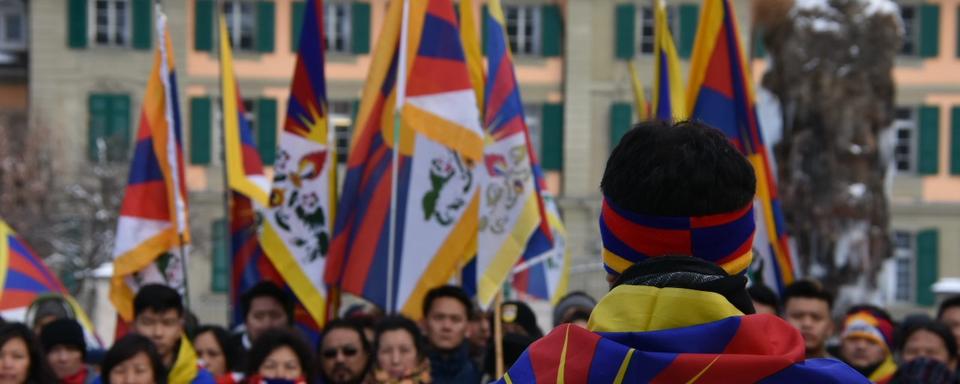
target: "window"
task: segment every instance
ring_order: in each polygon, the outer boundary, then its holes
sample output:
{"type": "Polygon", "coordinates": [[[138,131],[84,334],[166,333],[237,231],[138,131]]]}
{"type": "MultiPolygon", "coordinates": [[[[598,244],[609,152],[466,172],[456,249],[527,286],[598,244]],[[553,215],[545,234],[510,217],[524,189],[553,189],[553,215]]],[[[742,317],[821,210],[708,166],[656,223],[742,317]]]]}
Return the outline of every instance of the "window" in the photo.
{"type": "Polygon", "coordinates": [[[542,163],[542,144],[541,140],[542,134],[542,105],[527,104],[523,106],[524,119],[528,129],[531,143],[531,146],[535,152],[538,161],[542,163]]]}
{"type": "Polygon", "coordinates": [[[90,94],[88,101],[88,111],[89,115],[88,128],[88,158],[94,162],[104,161],[113,162],[126,160],[131,141],[131,125],[130,96],[123,94],[90,94]]]}
{"type": "Polygon", "coordinates": [[[330,122],[334,130],[334,139],[338,166],[346,164],[348,158],[350,142],[352,134],[352,126],[354,125],[355,109],[358,105],[351,101],[331,101],[329,104],[330,118],[330,122]]]}
{"type": "Polygon", "coordinates": [[[240,51],[253,51],[257,48],[255,44],[256,25],[255,4],[251,1],[226,1],[223,5],[224,18],[231,37],[231,44],[234,49],[240,51]]]}
{"type": "MultiPolygon", "coordinates": [[[[639,34],[637,41],[639,42],[638,49],[639,53],[648,55],[653,53],[655,48],[655,24],[654,11],[651,6],[644,6],[639,8],[638,14],[637,30],[639,34]]],[[[676,42],[677,37],[676,33],[680,30],[678,14],[676,6],[666,6],[667,16],[667,23],[670,31],[676,42]]]]}
{"type": "Polygon", "coordinates": [[[900,4],[900,11],[904,29],[903,41],[900,54],[906,56],[917,56],[919,51],[919,39],[918,26],[919,16],[917,7],[914,5],[908,5],[900,4]]]}
{"type": "Polygon", "coordinates": [[[895,112],[895,119],[893,124],[894,138],[894,159],[896,170],[904,172],[913,172],[915,169],[915,162],[917,123],[915,109],[907,107],[898,107],[895,112]]]}
{"type": "Polygon", "coordinates": [[[24,3],[20,1],[8,1],[0,3],[0,48],[7,49],[26,49],[26,44],[27,26],[26,13],[24,3]]]}
{"type": "Polygon", "coordinates": [[[351,53],[351,8],[349,4],[336,2],[327,2],[324,9],[326,46],[327,51],[341,53],[351,53]]]}
{"type": "Polygon", "coordinates": [[[894,297],[896,301],[909,302],[913,300],[913,296],[914,256],[915,251],[913,234],[905,231],[895,231],[893,235],[894,255],[893,253],[895,282],[894,287],[894,297]]]}
{"type": "Polygon", "coordinates": [[[113,46],[122,47],[129,46],[131,41],[131,9],[129,0],[96,0],[90,3],[92,7],[91,14],[92,22],[88,24],[91,26],[90,34],[94,45],[105,46],[113,46]]]}
{"type": "Polygon", "coordinates": [[[541,51],[541,39],[542,25],[540,7],[533,5],[504,5],[504,9],[506,20],[506,27],[511,51],[517,55],[539,55],[541,51]]]}

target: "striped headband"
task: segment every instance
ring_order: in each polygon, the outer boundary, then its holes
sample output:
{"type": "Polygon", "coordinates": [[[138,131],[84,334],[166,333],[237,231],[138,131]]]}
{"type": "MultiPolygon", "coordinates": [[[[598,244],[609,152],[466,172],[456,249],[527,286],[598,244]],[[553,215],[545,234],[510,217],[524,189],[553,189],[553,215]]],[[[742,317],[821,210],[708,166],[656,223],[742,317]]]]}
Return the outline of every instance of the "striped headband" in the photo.
{"type": "Polygon", "coordinates": [[[885,347],[889,350],[893,342],[894,325],[889,321],[875,314],[868,310],[863,310],[851,314],[846,317],[844,321],[844,327],[840,338],[845,339],[851,337],[861,337],[872,340],[885,347]]]}
{"type": "Polygon", "coordinates": [[[602,258],[606,271],[613,274],[620,274],[630,266],[651,257],[666,256],[693,256],[715,263],[731,275],[739,273],[746,269],[752,261],[752,250],[755,228],[752,202],[746,206],[733,212],[714,215],[693,217],[671,217],[647,215],[630,212],[618,207],[605,198],[599,221],[603,250],[602,258]]]}

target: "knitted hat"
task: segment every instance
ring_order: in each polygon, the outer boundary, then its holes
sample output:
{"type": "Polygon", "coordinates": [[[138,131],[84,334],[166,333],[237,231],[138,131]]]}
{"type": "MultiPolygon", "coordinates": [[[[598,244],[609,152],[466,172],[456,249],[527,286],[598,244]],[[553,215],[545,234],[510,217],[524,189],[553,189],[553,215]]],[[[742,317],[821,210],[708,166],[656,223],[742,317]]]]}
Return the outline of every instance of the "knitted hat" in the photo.
{"type": "Polygon", "coordinates": [[[553,325],[555,327],[565,321],[564,316],[572,309],[577,308],[589,313],[596,305],[596,300],[584,292],[576,291],[568,294],[558,301],[553,311],[553,325]]]}
{"type": "Polygon", "coordinates": [[[40,338],[41,344],[44,350],[50,352],[55,346],[62,345],[74,347],[85,353],[86,346],[83,329],[77,321],[70,319],[58,319],[44,326],[41,332],[40,338]]]}
{"type": "Polygon", "coordinates": [[[843,323],[843,330],[840,338],[845,339],[853,337],[860,337],[872,340],[882,345],[889,351],[893,344],[894,325],[888,316],[876,309],[865,307],[853,311],[846,316],[843,323]]]}
{"type": "Polygon", "coordinates": [[[691,256],[708,261],[720,266],[730,275],[738,274],[746,269],[752,261],[752,249],[755,227],[753,203],[735,211],[714,215],[690,217],[658,216],[635,213],[619,207],[605,198],[603,204],[599,222],[603,246],[602,257],[607,273],[620,274],[632,265],[651,258],[671,255],[678,256],[691,256]]]}

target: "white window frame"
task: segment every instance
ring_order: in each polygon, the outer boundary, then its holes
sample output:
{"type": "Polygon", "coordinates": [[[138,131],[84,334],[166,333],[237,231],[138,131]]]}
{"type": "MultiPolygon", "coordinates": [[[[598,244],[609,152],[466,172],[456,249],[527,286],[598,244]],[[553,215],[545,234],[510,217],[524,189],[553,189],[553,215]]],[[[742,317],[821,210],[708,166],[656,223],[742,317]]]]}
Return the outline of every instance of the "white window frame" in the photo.
{"type": "Polygon", "coordinates": [[[893,141],[893,166],[897,173],[903,173],[912,174],[916,172],[917,141],[918,129],[917,108],[910,106],[897,106],[894,121],[892,125],[893,141]],[[907,153],[900,153],[899,148],[907,148],[907,153]],[[901,162],[906,162],[907,166],[903,167],[899,166],[901,162]],[[908,138],[901,138],[903,132],[907,134],[908,138]],[[899,117],[903,113],[908,114],[906,118],[899,117]]]}
{"type": "Polygon", "coordinates": [[[352,49],[352,8],[350,3],[335,1],[331,1],[324,4],[324,20],[326,51],[336,53],[351,53],[352,49]],[[335,43],[338,36],[342,39],[342,46],[338,47],[335,43]]]}
{"type": "Polygon", "coordinates": [[[257,17],[256,2],[248,0],[228,0],[223,3],[223,12],[227,28],[230,34],[232,48],[236,51],[246,51],[248,52],[257,50],[257,17]],[[242,31],[243,27],[243,10],[245,6],[249,11],[249,15],[251,22],[251,27],[249,39],[249,46],[242,45],[243,39],[242,31]],[[229,4],[231,11],[228,15],[227,8],[229,4]],[[238,8],[241,12],[237,12],[238,8]],[[235,32],[240,30],[240,33],[235,32]]]}
{"type": "MultiPolygon", "coordinates": [[[[219,132],[220,136],[213,139],[211,145],[211,153],[219,153],[223,150],[222,146],[224,130],[223,121],[223,106],[221,97],[212,97],[211,100],[214,104],[211,115],[213,132],[219,132]]],[[[251,131],[256,144],[257,134],[257,124],[256,113],[257,99],[244,97],[241,101],[244,104],[245,116],[251,124],[251,131]]],[[[221,156],[212,156],[210,165],[222,165],[222,160],[221,156]]]]}
{"type": "Polygon", "coordinates": [[[904,31],[902,46],[897,54],[904,57],[919,57],[919,48],[920,43],[919,34],[919,14],[920,10],[917,4],[899,4],[900,14],[904,31]],[[909,11],[911,15],[909,20],[903,17],[905,11],[909,11]]]}
{"type": "Polygon", "coordinates": [[[528,129],[531,146],[535,153],[538,160],[542,162],[541,150],[542,152],[542,134],[543,130],[542,121],[542,116],[543,104],[524,104],[523,106],[524,120],[528,129]]]}
{"type": "Polygon", "coordinates": [[[88,35],[91,45],[103,47],[128,47],[132,45],[132,0],[91,0],[88,4],[88,35]],[[106,28],[107,42],[98,41],[97,37],[98,33],[97,12],[98,12],[97,5],[102,2],[107,3],[107,23],[106,28]],[[126,23],[120,31],[117,25],[118,15],[116,4],[124,3],[123,19],[126,23]],[[123,35],[123,43],[117,43],[115,38],[119,35],[123,35]]]}
{"type": "Polygon", "coordinates": [[[11,50],[25,50],[27,47],[27,36],[28,30],[27,26],[28,20],[25,5],[22,1],[17,0],[13,1],[0,2],[0,49],[11,50]],[[7,16],[14,16],[20,18],[19,39],[11,41],[7,33],[7,16]]]}
{"type": "MultiPolygon", "coordinates": [[[[637,6],[636,23],[636,43],[637,41],[636,52],[641,55],[648,56],[653,55],[655,48],[655,14],[652,6],[637,6]]],[[[679,11],[677,5],[667,5],[666,8],[668,25],[675,44],[677,43],[677,34],[680,29],[679,11]]]]}
{"type": "Polygon", "coordinates": [[[525,4],[527,5],[503,5],[508,41],[513,54],[519,56],[539,56],[542,51],[542,46],[541,48],[543,23],[542,19],[541,6],[537,5],[525,4]],[[530,36],[521,32],[527,30],[528,14],[530,14],[530,22],[533,24],[531,28],[532,32],[530,36]],[[517,32],[515,36],[509,34],[512,22],[517,24],[513,28],[517,32]],[[515,21],[511,21],[510,15],[515,12],[516,16],[515,21]]]}
{"type": "Polygon", "coordinates": [[[896,230],[892,233],[893,257],[891,258],[893,269],[893,283],[891,289],[893,296],[893,300],[897,302],[912,303],[915,301],[916,294],[915,290],[917,274],[916,267],[916,233],[912,231],[896,230]],[[899,244],[898,237],[906,237],[906,246],[899,244]],[[905,291],[900,289],[901,286],[905,287],[905,291]],[[905,277],[908,281],[901,281],[905,277]],[[901,269],[906,267],[906,272],[901,269]]]}

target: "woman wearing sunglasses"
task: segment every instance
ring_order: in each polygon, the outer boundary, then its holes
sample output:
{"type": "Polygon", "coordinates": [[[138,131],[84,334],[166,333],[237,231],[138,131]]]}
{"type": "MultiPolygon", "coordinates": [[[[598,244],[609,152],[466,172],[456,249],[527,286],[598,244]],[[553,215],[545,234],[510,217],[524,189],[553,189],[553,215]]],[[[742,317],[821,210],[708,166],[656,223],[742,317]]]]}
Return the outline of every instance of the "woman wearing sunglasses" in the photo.
{"type": "Polygon", "coordinates": [[[310,348],[303,341],[303,337],[292,330],[277,328],[266,331],[258,337],[248,353],[248,357],[246,373],[246,384],[305,384],[312,381],[312,367],[313,355],[310,348]]]}
{"type": "Polygon", "coordinates": [[[374,372],[367,383],[386,384],[424,384],[432,382],[430,371],[430,360],[425,358],[422,339],[419,328],[412,320],[401,316],[393,316],[382,320],[378,325],[375,332],[376,345],[375,350],[376,359],[374,372]]]}

